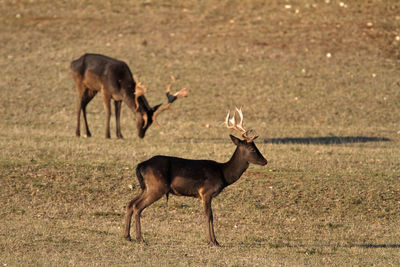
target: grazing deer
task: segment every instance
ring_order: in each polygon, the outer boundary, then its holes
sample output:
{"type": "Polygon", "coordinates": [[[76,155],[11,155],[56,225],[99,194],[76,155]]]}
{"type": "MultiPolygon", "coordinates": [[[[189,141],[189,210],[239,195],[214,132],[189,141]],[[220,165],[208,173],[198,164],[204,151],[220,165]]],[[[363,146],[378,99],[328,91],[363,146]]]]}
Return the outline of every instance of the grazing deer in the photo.
{"type": "MultiPolygon", "coordinates": [[[[106,128],[105,137],[110,139],[110,133],[111,99],[113,99],[115,104],[116,132],[117,138],[123,138],[120,126],[120,117],[122,101],[134,112],[136,119],[137,133],[140,138],[144,138],[146,131],[161,112],[156,112],[161,104],[151,107],[148,103],[144,95],[147,90],[140,82],[136,83],[128,66],[125,62],[102,55],[98,54],[86,54],[71,62],[71,68],[78,96],[76,136],[80,137],[80,115],[82,110],[85,126],[86,134],[87,138],[91,136],[87,122],[86,111],[86,106],[94,97],[99,91],[101,92],[106,113],[106,128]]],[[[184,88],[173,95],[167,92],[168,104],[168,108],[178,97],[187,96],[188,89],[184,88]]],[[[168,91],[172,84],[167,86],[168,91]]],[[[164,110],[168,109],[164,107],[164,110]]]]}
{"type": "Polygon", "coordinates": [[[169,193],[176,195],[194,197],[201,199],[206,220],[207,232],[207,238],[210,243],[217,246],[219,245],[215,237],[213,223],[213,217],[211,205],[212,198],[217,196],[223,189],[238,180],[251,163],[259,165],[266,165],[267,161],[259,151],[253,141],[257,136],[250,137],[248,132],[243,125],[243,115],[240,109],[236,109],[232,119],[229,112],[224,123],[229,129],[233,129],[239,132],[245,140],[242,140],[230,135],[232,142],[236,145],[236,149],[229,161],[225,163],[220,163],[209,160],[194,160],[158,155],[138,164],[136,171],[137,176],[141,188],[141,192],[127,204],[126,211],[124,238],[131,241],[130,232],[131,219],[134,212],[135,221],[136,239],[141,242],[143,242],[141,231],[140,217],[143,210],[150,205],[159,199],[164,195],[168,196],[169,193]],[[237,124],[236,115],[237,110],[241,121],[237,124]]]}

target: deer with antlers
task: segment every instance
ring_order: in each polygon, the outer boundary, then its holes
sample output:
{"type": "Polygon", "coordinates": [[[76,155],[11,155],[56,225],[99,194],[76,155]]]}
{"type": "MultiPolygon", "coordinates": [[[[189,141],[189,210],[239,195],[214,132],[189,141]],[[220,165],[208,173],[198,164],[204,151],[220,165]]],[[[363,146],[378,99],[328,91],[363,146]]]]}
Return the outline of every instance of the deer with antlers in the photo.
{"type": "Polygon", "coordinates": [[[136,124],[138,136],[143,139],[147,130],[154,120],[157,122],[157,116],[163,111],[169,108],[172,103],[179,97],[187,96],[188,89],[184,88],[172,95],[169,93],[172,83],[167,87],[167,94],[168,102],[162,109],[158,110],[161,104],[151,107],[144,95],[147,90],[140,82],[136,83],[128,66],[125,62],[102,55],[98,54],[85,54],[71,63],[70,68],[71,68],[78,96],[77,111],[77,115],[76,136],[80,137],[80,124],[81,110],[83,114],[85,128],[87,137],[91,136],[87,121],[86,110],[86,106],[95,96],[99,92],[101,92],[106,113],[106,128],[105,137],[110,138],[111,99],[113,99],[115,106],[116,128],[116,134],[117,138],[123,138],[120,125],[120,116],[122,101],[134,112],[136,118],[136,124]]]}
{"type": "Polygon", "coordinates": [[[236,145],[236,149],[230,160],[224,163],[220,163],[210,160],[195,160],[166,156],[158,155],[138,164],[136,170],[137,177],[142,191],[126,205],[125,229],[124,235],[126,240],[131,240],[130,232],[131,220],[134,213],[135,222],[136,238],[139,242],[143,242],[140,219],[141,214],[144,209],[159,199],[164,195],[168,196],[169,192],[174,195],[193,197],[201,199],[207,227],[207,238],[210,244],[218,246],[219,244],[215,237],[213,223],[213,215],[211,205],[212,198],[216,197],[224,188],[232,184],[240,178],[244,171],[248,168],[250,163],[260,165],[266,165],[267,161],[259,151],[254,142],[257,136],[250,136],[251,131],[246,130],[243,124],[243,115],[241,109],[237,109],[231,119],[229,112],[225,121],[227,128],[237,131],[244,139],[240,139],[230,134],[231,141],[236,145]],[[237,112],[239,120],[235,117],[237,112]]]}

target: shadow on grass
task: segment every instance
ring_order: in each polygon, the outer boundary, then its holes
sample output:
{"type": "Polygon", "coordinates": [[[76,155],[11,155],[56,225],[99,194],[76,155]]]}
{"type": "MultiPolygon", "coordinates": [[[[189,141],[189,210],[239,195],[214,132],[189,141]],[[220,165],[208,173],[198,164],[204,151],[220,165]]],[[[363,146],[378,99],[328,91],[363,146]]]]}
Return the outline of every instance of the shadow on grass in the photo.
{"type": "Polygon", "coordinates": [[[346,248],[400,248],[400,244],[377,244],[368,243],[364,244],[351,244],[345,245],[339,244],[335,245],[335,244],[330,245],[320,244],[314,244],[306,245],[302,244],[296,245],[287,244],[283,245],[283,247],[287,247],[290,248],[290,247],[294,248],[298,247],[299,248],[304,248],[311,247],[309,248],[316,247],[327,247],[346,248]]]}
{"type": "MultiPolygon", "coordinates": [[[[279,241],[277,242],[258,242],[250,243],[243,245],[247,247],[249,246],[254,247],[267,247],[273,249],[288,248],[299,249],[306,254],[310,254],[317,253],[318,249],[325,248],[337,249],[340,248],[351,248],[372,249],[400,249],[400,243],[379,244],[369,243],[340,244],[340,243],[336,244],[332,243],[333,244],[315,243],[300,243],[298,244],[279,241]]],[[[237,247],[239,244],[224,244],[221,246],[230,248],[237,247]]]]}
{"type": "Polygon", "coordinates": [[[355,245],[341,246],[344,247],[349,247],[368,248],[400,248],[400,244],[353,244],[355,245]]]}
{"type": "Polygon", "coordinates": [[[326,248],[330,247],[343,248],[364,248],[368,249],[387,248],[400,248],[400,243],[398,244],[375,244],[371,243],[359,244],[295,244],[285,243],[271,244],[270,242],[269,246],[272,248],[278,248],[282,247],[293,248],[326,248]]]}
{"type": "MultiPolygon", "coordinates": [[[[295,137],[275,138],[271,138],[263,139],[259,138],[256,142],[260,142],[272,144],[303,144],[328,145],[337,144],[356,143],[379,142],[388,142],[393,140],[385,137],[378,137],[356,136],[327,136],[325,137],[295,137]]],[[[197,138],[195,139],[183,137],[181,138],[177,138],[175,142],[186,143],[190,142],[197,143],[209,142],[218,143],[231,143],[229,138],[224,139],[222,138],[197,138]]]]}
{"type": "Polygon", "coordinates": [[[279,144],[308,144],[327,145],[336,144],[355,143],[378,142],[387,142],[392,140],[384,137],[377,137],[355,136],[328,136],[326,137],[300,137],[302,138],[292,137],[278,138],[264,139],[263,141],[264,143],[279,144]]]}

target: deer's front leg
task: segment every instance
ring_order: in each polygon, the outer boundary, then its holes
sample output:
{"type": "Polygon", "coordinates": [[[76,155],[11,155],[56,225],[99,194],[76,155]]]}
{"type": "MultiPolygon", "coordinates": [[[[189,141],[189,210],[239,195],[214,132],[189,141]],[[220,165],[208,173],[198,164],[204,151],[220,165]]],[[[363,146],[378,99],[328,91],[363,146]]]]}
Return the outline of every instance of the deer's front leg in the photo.
{"type": "Polygon", "coordinates": [[[121,109],[122,105],[122,101],[115,101],[115,108],[116,126],[116,132],[117,138],[118,138],[122,139],[123,137],[122,132],[121,134],[120,119],[121,109]]]}
{"type": "Polygon", "coordinates": [[[77,104],[77,114],[76,112],[77,117],[76,132],[76,136],[79,137],[80,137],[80,118],[82,106],[81,104],[81,100],[79,97],[77,104]]]}
{"type": "Polygon", "coordinates": [[[214,229],[213,224],[213,217],[211,205],[211,201],[212,197],[210,196],[204,195],[203,197],[202,195],[203,208],[205,216],[206,221],[207,235],[208,240],[212,245],[219,246],[219,244],[215,237],[214,229]]]}
{"type": "Polygon", "coordinates": [[[110,100],[111,102],[111,97],[108,93],[103,90],[102,92],[103,102],[105,110],[106,118],[106,125],[105,138],[109,139],[111,137],[110,134],[110,123],[111,111],[111,107],[110,100]]]}

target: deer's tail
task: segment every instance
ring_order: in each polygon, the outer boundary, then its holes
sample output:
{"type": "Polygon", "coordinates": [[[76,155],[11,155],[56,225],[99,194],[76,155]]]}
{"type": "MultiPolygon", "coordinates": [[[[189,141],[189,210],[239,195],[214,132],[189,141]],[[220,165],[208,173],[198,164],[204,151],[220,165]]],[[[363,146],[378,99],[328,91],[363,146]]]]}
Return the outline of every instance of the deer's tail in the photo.
{"type": "Polygon", "coordinates": [[[140,185],[140,186],[143,191],[146,187],[146,185],[145,185],[143,176],[141,172],[141,166],[142,168],[141,164],[138,164],[136,168],[136,175],[140,185]]]}
{"type": "Polygon", "coordinates": [[[75,73],[80,75],[83,76],[85,68],[85,56],[87,55],[84,55],[79,58],[75,60],[72,61],[70,65],[70,69],[75,73]]]}

